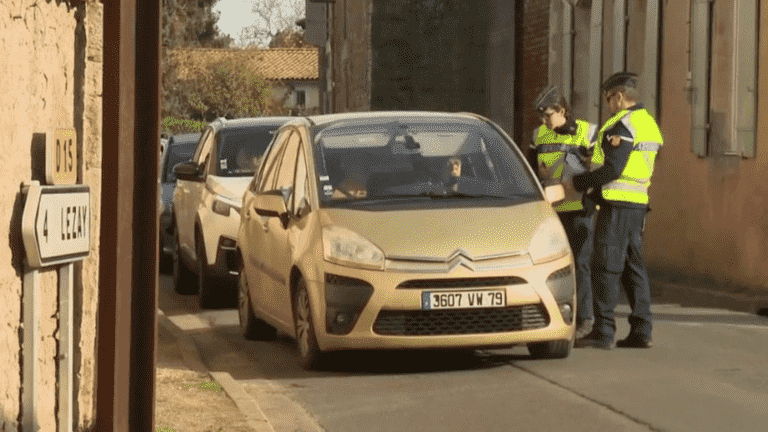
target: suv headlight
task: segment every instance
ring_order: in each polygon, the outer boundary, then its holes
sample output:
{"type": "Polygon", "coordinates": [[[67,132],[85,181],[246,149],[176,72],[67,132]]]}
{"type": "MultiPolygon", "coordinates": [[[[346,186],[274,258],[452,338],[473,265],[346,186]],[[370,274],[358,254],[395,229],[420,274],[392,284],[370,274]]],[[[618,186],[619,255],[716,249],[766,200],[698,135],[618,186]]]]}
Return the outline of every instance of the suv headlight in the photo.
{"type": "Polygon", "coordinates": [[[371,242],[358,234],[347,229],[336,226],[323,227],[322,235],[324,258],[327,261],[342,265],[354,267],[383,270],[385,261],[383,251],[376,246],[371,242]]]}
{"type": "Polygon", "coordinates": [[[213,200],[212,205],[212,211],[217,214],[224,216],[229,216],[232,209],[234,209],[236,213],[240,213],[240,204],[232,200],[221,197],[218,197],[213,200]]]}
{"type": "Polygon", "coordinates": [[[538,264],[555,260],[561,258],[569,253],[569,244],[565,233],[557,219],[552,218],[545,221],[535,231],[529,247],[529,254],[534,264],[538,264]]]}

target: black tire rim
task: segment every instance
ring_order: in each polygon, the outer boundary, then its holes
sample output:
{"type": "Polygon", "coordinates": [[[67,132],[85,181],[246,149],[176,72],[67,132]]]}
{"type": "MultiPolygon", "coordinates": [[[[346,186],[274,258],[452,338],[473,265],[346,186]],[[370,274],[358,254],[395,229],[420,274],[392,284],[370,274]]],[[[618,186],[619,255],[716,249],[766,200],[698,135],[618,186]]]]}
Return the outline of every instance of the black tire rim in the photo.
{"type": "Polygon", "coordinates": [[[308,295],[306,289],[301,288],[297,296],[296,326],[297,340],[302,358],[307,358],[310,353],[310,343],[312,327],[311,320],[311,312],[308,295]]]}
{"type": "Polygon", "coordinates": [[[245,328],[247,324],[248,315],[246,315],[250,313],[250,308],[248,296],[247,291],[247,280],[245,280],[245,276],[241,268],[238,289],[238,305],[240,326],[245,328]]]}
{"type": "Polygon", "coordinates": [[[180,277],[180,264],[178,233],[176,228],[174,227],[172,251],[172,275],[175,288],[178,288],[180,277]]]}

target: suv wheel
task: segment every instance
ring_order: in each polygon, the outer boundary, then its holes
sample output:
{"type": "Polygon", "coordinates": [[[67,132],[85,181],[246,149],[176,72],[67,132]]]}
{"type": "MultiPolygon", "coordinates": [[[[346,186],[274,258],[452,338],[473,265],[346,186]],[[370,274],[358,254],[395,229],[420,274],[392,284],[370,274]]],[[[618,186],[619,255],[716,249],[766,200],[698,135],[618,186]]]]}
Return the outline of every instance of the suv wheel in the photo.
{"type": "Polygon", "coordinates": [[[254,314],[250,300],[250,296],[248,288],[247,281],[242,268],[241,267],[240,272],[238,295],[238,306],[240,325],[244,332],[244,337],[248,340],[275,340],[277,333],[276,329],[265,322],[257,318],[254,314]]]}
{"type": "Polygon", "coordinates": [[[527,345],[529,352],[533,358],[539,359],[548,358],[565,358],[569,356],[572,344],[572,340],[560,340],[558,341],[551,341],[547,342],[531,343],[527,345]]]}
{"type": "Polygon", "coordinates": [[[216,297],[216,292],[211,274],[211,270],[206,261],[206,254],[204,240],[199,233],[196,238],[198,273],[197,271],[199,291],[199,308],[206,309],[216,308],[221,303],[221,299],[216,297]]]}
{"type": "Polygon", "coordinates": [[[196,294],[198,290],[197,283],[194,273],[187,268],[182,259],[180,251],[180,245],[177,228],[174,226],[172,238],[173,243],[172,248],[172,254],[171,258],[172,264],[172,273],[174,289],[178,294],[189,295],[196,294]]]}
{"type": "Polygon", "coordinates": [[[308,370],[319,367],[323,354],[318,345],[317,341],[308,291],[304,280],[301,277],[297,282],[297,293],[295,299],[295,327],[300,356],[303,367],[308,370]]]}

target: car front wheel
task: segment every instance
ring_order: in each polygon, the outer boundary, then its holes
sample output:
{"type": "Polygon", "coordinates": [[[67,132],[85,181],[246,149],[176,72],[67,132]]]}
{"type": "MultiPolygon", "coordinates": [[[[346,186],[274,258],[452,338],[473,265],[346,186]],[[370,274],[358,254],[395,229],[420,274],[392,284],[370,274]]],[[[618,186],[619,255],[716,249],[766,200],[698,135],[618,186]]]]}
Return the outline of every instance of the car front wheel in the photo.
{"type": "Polygon", "coordinates": [[[206,254],[204,240],[199,233],[196,239],[198,271],[199,301],[199,307],[203,309],[210,309],[218,307],[221,303],[221,298],[217,298],[210,267],[206,261],[206,254]]]}
{"type": "Polygon", "coordinates": [[[533,358],[539,359],[550,358],[565,358],[569,356],[572,344],[572,340],[561,340],[557,341],[554,341],[531,343],[527,345],[529,352],[533,358]]]}
{"type": "Polygon", "coordinates": [[[277,332],[276,329],[262,320],[258,319],[255,315],[251,304],[249,291],[246,278],[242,267],[240,273],[238,293],[238,308],[240,325],[244,333],[244,337],[248,340],[275,340],[277,332]]]}
{"type": "Polygon", "coordinates": [[[298,344],[301,361],[304,368],[308,370],[318,367],[320,365],[323,354],[319,347],[316,336],[309,296],[306,284],[304,280],[300,278],[298,281],[297,292],[295,298],[295,321],[296,337],[298,344]]]}
{"type": "Polygon", "coordinates": [[[174,229],[172,237],[172,254],[171,258],[172,262],[172,273],[174,289],[178,294],[187,295],[196,294],[198,290],[197,281],[193,272],[188,269],[181,258],[179,237],[177,228],[174,225],[174,229]]]}

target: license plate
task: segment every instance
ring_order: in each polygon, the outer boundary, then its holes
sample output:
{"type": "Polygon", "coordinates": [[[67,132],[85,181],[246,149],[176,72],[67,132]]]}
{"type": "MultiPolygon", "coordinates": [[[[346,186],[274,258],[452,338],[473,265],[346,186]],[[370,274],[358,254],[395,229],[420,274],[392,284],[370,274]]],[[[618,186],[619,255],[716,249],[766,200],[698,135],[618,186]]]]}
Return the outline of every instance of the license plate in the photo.
{"type": "Polygon", "coordinates": [[[452,291],[441,291],[437,292],[425,291],[422,292],[422,310],[454,309],[477,308],[502,307],[506,306],[506,290],[500,290],[495,290],[452,291]]]}

